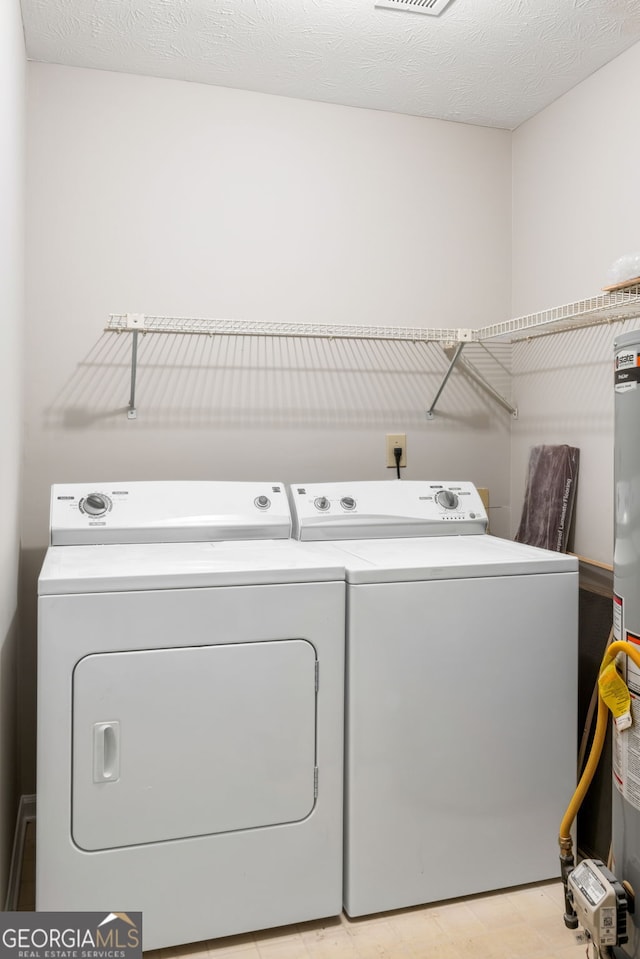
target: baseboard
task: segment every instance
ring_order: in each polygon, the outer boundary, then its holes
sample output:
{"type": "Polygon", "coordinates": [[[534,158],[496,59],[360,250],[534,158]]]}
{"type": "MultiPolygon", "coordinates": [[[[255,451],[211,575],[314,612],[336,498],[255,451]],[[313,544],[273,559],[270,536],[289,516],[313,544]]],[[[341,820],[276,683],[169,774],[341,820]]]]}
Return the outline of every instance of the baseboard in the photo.
{"type": "Polygon", "coordinates": [[[5,911],[16,911],[18,905],[25,839],[27,824],[36,819],[36,795],[22,795],[19,802],[9,876],[5,907],[5,911]]]}

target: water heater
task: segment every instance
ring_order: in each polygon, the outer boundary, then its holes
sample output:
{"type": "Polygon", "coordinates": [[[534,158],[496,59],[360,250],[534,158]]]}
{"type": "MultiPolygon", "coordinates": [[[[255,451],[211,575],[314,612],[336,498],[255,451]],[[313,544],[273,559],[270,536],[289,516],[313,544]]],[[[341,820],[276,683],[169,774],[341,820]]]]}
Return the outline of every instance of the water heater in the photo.
{"type": "MultiPolygon", "coordinates": [[[[614,638],[628,641],[640,647],[640,330],[619,335],[614,342],[615,367],[614,372],[615,406],[614,475],[615,501],[614,584],[614,638]]],[[[613,755],[613,871],[631,893],[627,929],[629,941],[614,952],[616,956],[640,959],[640,670],[626,657],[627,682],[631,696],[633,726],[621,732],[614,730],[613,755]]]]}

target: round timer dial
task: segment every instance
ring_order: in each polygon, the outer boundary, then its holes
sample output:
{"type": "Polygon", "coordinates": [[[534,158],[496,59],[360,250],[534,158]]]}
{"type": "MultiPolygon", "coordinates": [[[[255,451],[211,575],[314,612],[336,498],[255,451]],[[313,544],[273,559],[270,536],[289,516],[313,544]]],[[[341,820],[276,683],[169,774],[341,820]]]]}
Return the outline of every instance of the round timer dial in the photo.
{"type": "Polygon", "coordinates": [[[446,509],[456,509],[459,504],[459,500],[458,495],[450,490],[441,490],[436,495],[435,499],[438,504],[446,509]]]}
{"type": "Polygon", "coordinates": [[[79,507],[81,511],[90,516],[103,516],[111,507],[111,501],[109,497],[104,494],[95,492],[89,494],[80,501],[79,507]]]}

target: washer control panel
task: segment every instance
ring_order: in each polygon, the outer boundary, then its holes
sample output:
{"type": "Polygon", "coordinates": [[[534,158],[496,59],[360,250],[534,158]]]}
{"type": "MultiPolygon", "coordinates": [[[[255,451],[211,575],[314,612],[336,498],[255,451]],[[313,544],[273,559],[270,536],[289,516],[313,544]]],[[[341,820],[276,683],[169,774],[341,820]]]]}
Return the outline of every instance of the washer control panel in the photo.
{"type": "Polygon", "coordinates": [[[258,539],[288,539],[291,532],[291,515],[284,483],[218,482],[159,482],[147,482],[56,485],[52,487],[50,518],[50,545],[66,545],[124,543],[182,542],[258,539]]]}
{"type": "Polygon", "coordinates": [[[315,540],[360,539],[479,533],[486,532],[488,519],[484,506],[475,486],[468,481],[394,481],[311,484],[292,484],[290,493],[294,522],[294,536],[299,539],[315,540]]]}

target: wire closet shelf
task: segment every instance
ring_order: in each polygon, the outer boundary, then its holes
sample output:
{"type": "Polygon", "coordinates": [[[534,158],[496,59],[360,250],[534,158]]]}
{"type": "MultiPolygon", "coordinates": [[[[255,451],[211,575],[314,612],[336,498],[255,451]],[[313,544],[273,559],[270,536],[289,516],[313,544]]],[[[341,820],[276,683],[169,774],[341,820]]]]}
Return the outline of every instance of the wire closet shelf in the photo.
{"type": "Polygon", "coordinates": [[[491,339],[504,338],[515,340],[541,332],[560,332],[598,324],[626,320],[640,315],[640,284],[623,291],[605,293],[582,300],[475,329],[308,323],[162,316],[128,313],[111,313],[105,332],[131,332],[200,335],[233,335],[365,339],[454,342],[480,342],[491,339]]]}
{"type": "Polygon", "coordinates": [[[224,335],[394,341],[439,342],[446,351],[455,348],[441,383],[426,414],[428,419],[433,419],[436,404],[451,374],[456,366],[513,416],[517,416],[517,409],[485,380],[472,365],[459,358],[466,343],[482,343],[488,341],[518,342],[536,337],[608,323],[620,322],[640,316],[640,282],[625,289],[602,293],[587,299],[475,329],[308,323],[160,316],[132,313],[111,313],[104,332],[132,333],[131,388],[128,417],[134,420],[137,416],[135,402],[138,334],[224,335]]]}

